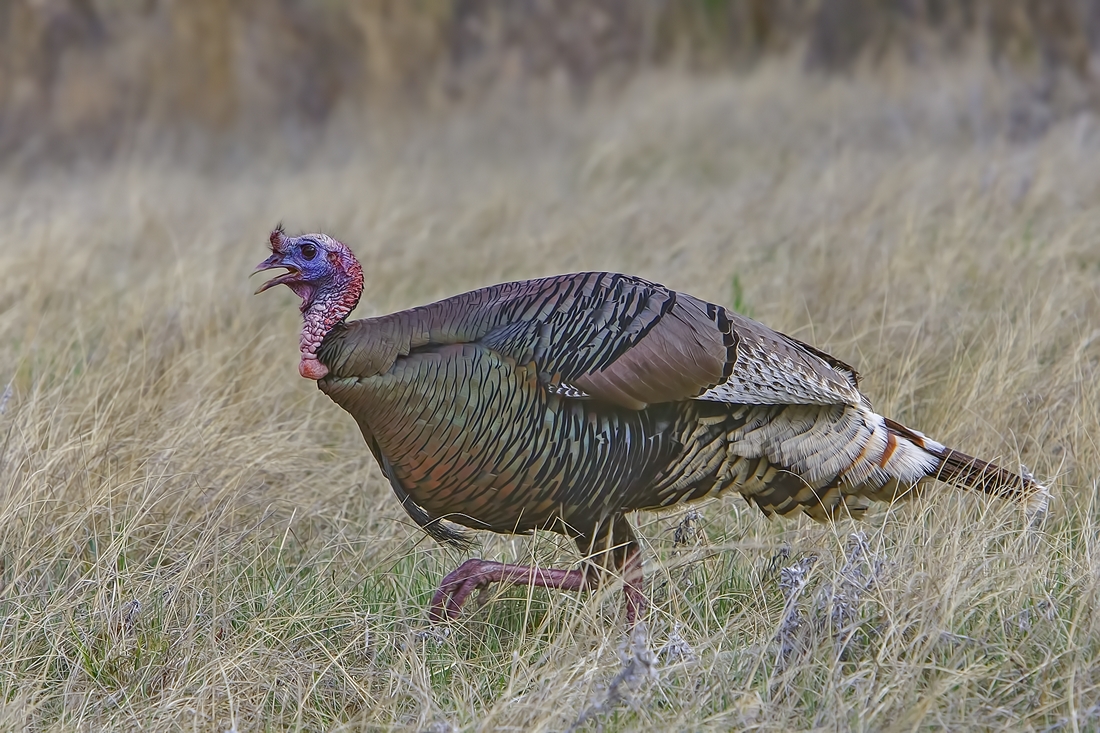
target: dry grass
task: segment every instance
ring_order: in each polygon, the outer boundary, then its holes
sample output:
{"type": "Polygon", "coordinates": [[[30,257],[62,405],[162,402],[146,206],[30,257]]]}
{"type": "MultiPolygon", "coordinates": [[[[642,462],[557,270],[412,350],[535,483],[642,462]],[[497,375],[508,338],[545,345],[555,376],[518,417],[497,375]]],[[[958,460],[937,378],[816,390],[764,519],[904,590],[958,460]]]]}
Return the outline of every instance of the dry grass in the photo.
{"type": "Polygon", "coordinates": [[[923,66],[940,59],[979,51],[996,65],[1040,76],[1055,109],[1100,108],[1100,0],[724,0],[542,0],[535,2],[472,0],[6,0],[0,3],[0,158],[10,163],[118,153],[155,126],[161,146],[199,127],[206,147],[218,136],[272,134],[290,127],[319,128],[341,113],[407,105],[438,110],[454,101],[477,99],[489,90],[541,84],[594,96],[647,69],[744,69],[775,55],[797,54],[808,69],[838,72],[890,60],[923,66]]]}
{"type": "MultiPolygon", "coordinates": [[[[1100,464],[1100,246],[1100,122],[1090,115],[1066,120],[1026,145],[999,136],[1009,93],[975,70],[904,80],[825,81],[775,67],[741,81],[642,80],[619,99],[579,108],[549,101],[524,111],[501,102],[443,120],[335,134],[301,166],[254,159],[206,170],[145,155],[103,167],[0,178],[0,391],[0,505],[0,722],[9,730],[565,729],[587,712],[584,729],[945,729],[1086,730],[1100,727],[1100,509],[1094,500],[1100,464]],[[950,444],[1051,477],[1058,500],[1039,537],[1025,537],[1021,510],[972,494],[935,490],[916,503],[880,511],[862,525],[766,521],[734,496],[702,506],[703,519],[675,534],[685,511],[636,517],[647,545],[654,607],[647,650],[625,640],[615,588],[595,598],[506,588],[444,630],[428,627],[424,609],[434,582],[461,558],[422,539],[386,488],[351,419],[296,375],[297,313],[290,293],[253,298],[247,274],[264,255],[265,234],[280,219],[292,230],[324,229],[352,243],[368,270],[363,314],[383,312],[499,280],[596,267],[632,272],[732,305],[857,364],[879,409],[950,444]]],[[[484,539],[486,557],[570,564],[576,556],[550,536],[484,539]]]]}

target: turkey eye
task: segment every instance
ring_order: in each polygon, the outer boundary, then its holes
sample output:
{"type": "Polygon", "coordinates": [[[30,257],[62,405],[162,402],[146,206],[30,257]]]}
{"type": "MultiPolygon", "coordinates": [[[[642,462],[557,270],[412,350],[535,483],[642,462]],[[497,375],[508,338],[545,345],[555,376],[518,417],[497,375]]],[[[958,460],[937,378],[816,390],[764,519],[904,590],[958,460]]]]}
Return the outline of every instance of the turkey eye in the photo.
{"type": "Polygon", "coordinates": [[[316,255],[317,251],[315,245],[308,243],[304,243],[300,249],[301,253],[305,260],[312,260],[316,255]]]}

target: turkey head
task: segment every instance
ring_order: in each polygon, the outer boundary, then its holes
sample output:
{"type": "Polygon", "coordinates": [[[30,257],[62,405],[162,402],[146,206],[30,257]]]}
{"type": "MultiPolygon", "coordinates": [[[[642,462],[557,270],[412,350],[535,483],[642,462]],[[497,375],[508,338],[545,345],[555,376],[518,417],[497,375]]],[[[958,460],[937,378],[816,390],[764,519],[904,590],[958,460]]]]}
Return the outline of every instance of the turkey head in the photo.
{"type": "Polygon", "coordinates": [[[324,234],[308,234],[296,237],[287,237],[281,225],[272,231],[269,238],[272,254],[257,266],[253,273],[281,268],[287,271],[267,281],[256,290],[256,295],[276,285],[285,285],[301,298],[300,309],[303,315],[303,326],[300,338],[301,359],[298,372],[305,378],[319,380],[328,374],[328,368],[317,359],[316,352],[324,338],[334,325],[345,319],[358,303],[363,287],[362,267],[349,249],[342,243],[324,234]]]}

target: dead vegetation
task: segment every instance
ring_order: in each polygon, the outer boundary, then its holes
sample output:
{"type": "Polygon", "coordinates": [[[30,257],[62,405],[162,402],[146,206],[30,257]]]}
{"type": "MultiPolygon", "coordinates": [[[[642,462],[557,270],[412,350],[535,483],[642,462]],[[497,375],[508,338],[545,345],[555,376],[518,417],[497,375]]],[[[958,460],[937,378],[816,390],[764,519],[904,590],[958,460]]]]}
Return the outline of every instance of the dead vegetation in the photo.
{"type": "Polygon", "coordinates": [[[501,89],[595,97],[617,89],[638,74],[654,70],[747,71],[767,60],[788,55],[812,73],[841,73],[899,63],[920,69],[969,55],[980,56],[1005,73],[1025,77],[1042,110],[1023,104],[1011,126],[1024,137],[1082,109],[1100,109],[1100,0],[675,0],[668,2],[625,0],[539,0],[527,3],[472,0],[5,0],[0,8],[0,157],[18,160],[119,155],[140,144],[179,145],[195,137],[213,160],[227,154],[211,142],[228,136],[236,147],[262,137],[280,135],[282,146],[295,147],[336,119],[383,113],[399,107],[437,111],[472,102],[501,89]]]}

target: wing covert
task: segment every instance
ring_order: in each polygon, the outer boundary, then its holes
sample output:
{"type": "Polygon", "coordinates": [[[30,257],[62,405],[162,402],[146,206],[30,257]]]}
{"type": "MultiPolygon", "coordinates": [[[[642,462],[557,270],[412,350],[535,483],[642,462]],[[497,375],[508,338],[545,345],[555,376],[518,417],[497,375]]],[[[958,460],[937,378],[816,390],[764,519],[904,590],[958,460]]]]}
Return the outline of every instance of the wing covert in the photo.
{"type": "Polygon", "coordinates": [[[597,399],[639,410],[649,404],[695,399],[744,404],[860,404],[856,372],[835,358],[724,308],[636,277],[606,272],[589,272],[495,285],[390,315],[339,325],[326,339],[318,354],[335,376],[365,376],[386,372],[396,360],[423,347],[457,343],[478,343],[520,363],[535,363],[540,380],[550,392],[568,397],[597,399]]]}
{"type": "Polygon", "coordinates": [[[737,358],[728,380],[699,396],[699,399],[742,404],[844,404],[857,405],[866,400],[858,390],[858,375],[854,369],[834,357],[740,315],[731,316],[738,339],[737,358]]]}

